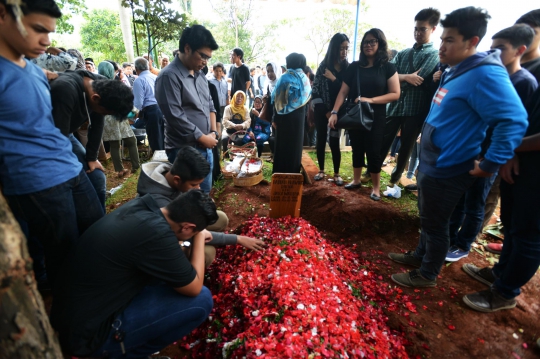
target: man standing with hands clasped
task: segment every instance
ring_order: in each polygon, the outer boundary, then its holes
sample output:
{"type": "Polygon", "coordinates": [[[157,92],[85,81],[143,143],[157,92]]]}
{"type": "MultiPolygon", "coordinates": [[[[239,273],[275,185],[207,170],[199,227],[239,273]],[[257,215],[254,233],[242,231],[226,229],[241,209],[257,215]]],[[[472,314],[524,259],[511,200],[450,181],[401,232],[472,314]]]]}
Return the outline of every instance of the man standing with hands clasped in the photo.
{"type": "MultiPolygon", "coordinates": [[[[207,80],[202,70],[210,59],[214,50],[219,48],[209,30],[199,24],[194,26],[185,28],[181,35],[179,52],[171,64],[161,71],[156,81],[155,90],[156,99],[165,118],[165,147],[169,162],[173,163],[180,148],[187,146],[191,146],[197,149],[213,168],[213,161],[212,148],[217,146],[219,135],[216,129],[216,111],[210,93],[207,80]]],[[[212,186],[212,170],[201,184],[201,188],[205,193],[209,193],[212,186]]]]}

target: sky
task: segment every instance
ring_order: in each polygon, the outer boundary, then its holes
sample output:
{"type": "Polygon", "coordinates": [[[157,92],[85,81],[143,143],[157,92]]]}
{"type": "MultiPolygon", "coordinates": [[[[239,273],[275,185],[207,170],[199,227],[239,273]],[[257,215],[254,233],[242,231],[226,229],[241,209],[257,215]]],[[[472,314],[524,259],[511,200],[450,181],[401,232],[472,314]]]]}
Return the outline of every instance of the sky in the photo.
{"type": "MultiPolygon", "coordinates": [[[[413,34],[414,18],[417,12],[426,7],[436,7],[443,16],[455,9],[467,6],[475,6],[485,8],[492,17],[489,22],[487,34],[479,45],[479,50],[488,50],[491,44],[491,37],[500,30],[510,26],[523,14],[535,8],[532,1],[526,0],[514,0],[510,1],[494,0],[414,0],[410,1],[398,0],[365,0],[369,8],[365,13],[361,13],[359,21],[368,23],[383,30],[388,38],[396,40],[410,47],[414,42],[413,34]]],[[[332,5],[330,1],[326,0],[285,1],[281,0],[253,0],[258,23],[262,24],[275,20],[286,18],[310,17],[317,12],[323,11],[332,5]]],[[[309,62],[315,62],[316,55],[313,49],[313,45],[304,39],[304,35],[299,30],[282,37],[284,50],[278,56],[278,62],[284,62],[284,57],[291,52],[300,52],[305,54],[309,62]]],[[[193,13],[196,18],[204,18],[216,20],[218,16],[213,13],[209,0],[193,0],[193,13]]],[[[104,8],[118,11],[118,0],[91,0],[86,2],[89,9],[104,8]]],[[[79,40],[77,35],[56,35],[52,36],[66,46],[76,46],[79,40]]],[[[439,27],[432,38],[435,46],[439,46],[442,31],[439,27]]],[[[355,13],[356,5],[345,5],[355,13]]],[[[348,34],[352,42],[355,34],[348,34]]],[[[76,32],[81,23],[76,23],[76,32]]],[[[216,3],[224,0],[212,0],[216,3]]],[[[352,57],[352,50],[349,56],[352,57]]],[[[177,0],[172,1],[177,4],[177,0]]]]}

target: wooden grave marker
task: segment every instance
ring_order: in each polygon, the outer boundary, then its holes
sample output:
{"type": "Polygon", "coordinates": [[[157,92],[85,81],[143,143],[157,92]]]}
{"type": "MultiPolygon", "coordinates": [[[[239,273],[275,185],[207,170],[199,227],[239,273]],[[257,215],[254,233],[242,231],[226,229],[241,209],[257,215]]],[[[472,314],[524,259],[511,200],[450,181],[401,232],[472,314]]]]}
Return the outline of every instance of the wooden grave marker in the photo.
{"type": "Polygon", "coordinates": [[[272,175],[270,199],[270,211],[269,216],[272,218],[277,218],[289,215],[293,217],[299,217],[304,178],[302,174],[296,174],[276,173],[272,175]]]}

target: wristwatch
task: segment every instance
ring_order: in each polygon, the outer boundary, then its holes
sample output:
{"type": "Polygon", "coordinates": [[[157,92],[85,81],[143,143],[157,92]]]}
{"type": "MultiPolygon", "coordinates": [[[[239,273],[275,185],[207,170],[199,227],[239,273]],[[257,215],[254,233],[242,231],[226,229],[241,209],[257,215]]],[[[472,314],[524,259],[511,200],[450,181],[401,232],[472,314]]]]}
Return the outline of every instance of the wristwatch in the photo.
{"type": "Polygon", "coordinates": [[[333,114],[337,115],[338,113],[339,112],[333,110],[332,109],[331,114],[333,114]]]}
{"type": "Polygon", "coordinates": [[[216,137],[216,139],[219,139],[219,133],[216,131],[210,131],[210,133],[214,133],[216,137]]]}

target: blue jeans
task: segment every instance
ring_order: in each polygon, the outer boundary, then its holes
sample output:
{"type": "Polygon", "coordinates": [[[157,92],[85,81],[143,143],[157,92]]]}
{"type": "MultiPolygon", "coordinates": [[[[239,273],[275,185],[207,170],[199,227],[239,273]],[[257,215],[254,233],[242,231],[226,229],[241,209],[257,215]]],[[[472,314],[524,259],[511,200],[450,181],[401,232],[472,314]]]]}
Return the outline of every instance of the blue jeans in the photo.
{"type": "MultiPolygon", "coordinates": [[[[100,202],[104,212],[105,212],[106,186],[106,177],[103,171],[99,170],[95,170],[91,172],[86,174],[91,183],[94,188],[98,198],[99,202],[100,202]]],[[[80,163],[82,164],[84,173],[89,170],[88,163],[86,159],[86,150],[84,146],[75,138],[73,134],[69,134],[69,138],[72,144],[73,152],[77,157],[80,163]]]]}
{"type": "Polygon", "coordinates": [[[499,261],[493,268],[493,274],[498,278],[494,283],[494,287],[503,297],[510,299],[518,296],[521,292],[520,288],[528,282],[536,273],[540,265],[540,193],[536,188],[540,182],[540,176],[526,178],[527,174],[523,173],[520,167],[520,175],[514,177],[515,184],[511,185],[501,179],[501,218],[505,231],[504,245],[499,261]]]}
{"type": "Polygon", "coordinates": [[[450,245],[449,228],[450,217],[459,200],[475,180],[468,172],[455,177],[449,178],[435,178],[421,172],[419,172],[417,177],[418,189],[418,205],[420,214],[421,226],[421,232],[418,245],[414,253],[415,257],[422,260],[420,271],[421,275],[430,280],[435,280],[440,271],[445,259],[450,245]]]}
{"type": "Polygon", "coordinates": [[[471,245],[475,240],[482,227],[484,216],[485,201],[492,185],[498,173],[496,173],[488,178],[476,178],[473,184],[465,193],[459,201],[451,216],[449,232],[450,234],[450,246],[454,245],[465,251],[470,251],[471,245]]]}
{"type": "Polygon", "coordinates": [[[207,319],[213,306],[212,294],[205,286],[197,297],[190,297],[179,294],[172,288],[164,284],[146,287],[131,301],[129,305],[112,323],[125,333],[124,344],[126,354],[122,355],[121,345],[113,337],[115,330],[111,330],[105,343],[93,353],[93,357],[106,357],[111,359],[118,358],[126,359],[133,358],[145,358],[187,335],[207,319]]]}
{"type": "MultiPolygon", "coordinates": [[[[213,154],[212,149],[208,149],[197,147],[193,147],[200,152],[210,165],[210,171],[201,184],[200,187],[207,195],[212,188],[212,175],[214,162],[213,159],[213,154]]],[[[180,148],[176,148],[172,149],[165,150],[170,163],[174,163],[174,161],[180,148]]]]}
{"type": "Polygon", "coordinates": [[[417,168],[419,163],[419,147],[417,142],[415,142],[411,155],[409,162],[408,170],[406,176],[408,179],[412,179],[417,168]]]}
{"type": "Polygon", "coordinates": [[[38,192],[22,195],[6,197],[15,217],[27,225],[29,238],[37,238],[44,247],[47,276],[52,286],[57,274],[70,249],[76,242],[81,234],[94,223],[104,216],[104,211],[97,198],[95,191],[83,169],[79,175],[59,185],[38,192]]]}

